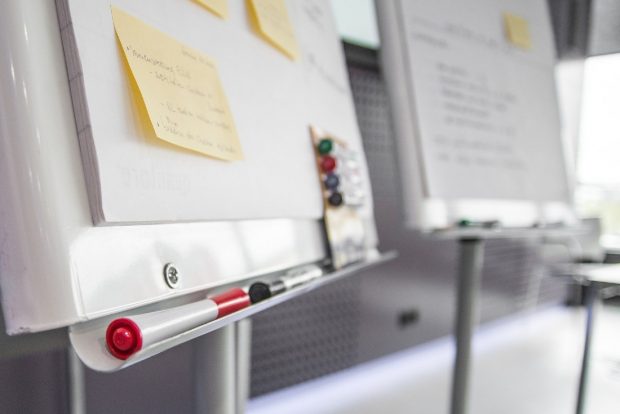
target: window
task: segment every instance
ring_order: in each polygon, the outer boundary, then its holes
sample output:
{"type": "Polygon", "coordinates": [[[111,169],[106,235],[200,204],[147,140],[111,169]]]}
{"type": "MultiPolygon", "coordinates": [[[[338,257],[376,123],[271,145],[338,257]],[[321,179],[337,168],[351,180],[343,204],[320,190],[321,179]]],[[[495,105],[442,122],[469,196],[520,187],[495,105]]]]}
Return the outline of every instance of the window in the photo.
{"type": "Polygon", "coordinates": [[[583,216],[601,216],[603,228],[603,246],[610,248],[620,248],[620,54],[590,57],[585,65],[582,112],[577,162],[577,185],[575,199],[578,211],[583,216]]]}

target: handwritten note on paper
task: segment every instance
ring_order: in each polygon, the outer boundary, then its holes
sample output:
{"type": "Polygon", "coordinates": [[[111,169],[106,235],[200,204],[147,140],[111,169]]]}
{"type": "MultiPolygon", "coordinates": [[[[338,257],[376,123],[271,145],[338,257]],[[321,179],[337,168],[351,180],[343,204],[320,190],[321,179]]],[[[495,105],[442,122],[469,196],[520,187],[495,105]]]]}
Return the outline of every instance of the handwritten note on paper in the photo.
{"type": "Polygon", "coordinates": [[[503,13],[506,36],[509,42],[518,47],[525,49],[530,49],[532,45],[528,22],[522,17],[509,13],[503,13]]]}
{"type": "Polygon", "coordinates": [[[218,16],[222,18],[227,18],[228,12],[228,0],[194,0],[198,3],[202,5],[209,10],[218,16]]]}
{"type": "Polygon", "coordinates": [[[266,41],[281,51],[286,55],[292,59],[296,59],[299,53],[298,43],[286,8],[285,0],[248,0],[250,17],[259,32],[266,41]]]}
{"type": "Polygon", "coordinates": [[[226,160],[240,160],[243,156],[235,126],[215,64],[211,59],[200,52],[188,47],[115,7],[111,7],[115,29],[130,68],[138,87],[157,137],[178,146],[196,151],[203,154],[226,160]]]}

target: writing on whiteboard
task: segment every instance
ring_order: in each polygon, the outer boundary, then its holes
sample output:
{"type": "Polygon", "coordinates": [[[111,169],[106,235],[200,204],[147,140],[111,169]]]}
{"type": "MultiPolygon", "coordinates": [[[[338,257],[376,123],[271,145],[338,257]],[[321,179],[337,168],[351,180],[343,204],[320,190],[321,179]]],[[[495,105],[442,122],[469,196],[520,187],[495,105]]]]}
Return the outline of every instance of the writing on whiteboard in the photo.
{"type": "Polygon", "coordinates": [[[237,160],[243,157],[234,122],[217,71],[215,63],[207,56],[186,46],[115,7],[111,7],[116,32],[139,92],[143,100],[151,123],[157,137],[173,144],[214,157],[227,160],[237,160]]]}
{"type": "MultiPolygon", "coordinates": [[[[412,0],[401,2],[405,23],[406,45],[413,99],[425,180],[427,196],[448,199],[565,200],[567,191],[554,78],[554,58],[550,32],[542,38],[544,31],[537,27],[530,32],[531,48],[515,47],[515,43],[506,37],[503,9],[491,2],[481,2],[479,7],[457,6],[447,0],[434,1],[412,0]]],[[[527,14],[528,22],[543,22],[532,18],[527,14]]]]}

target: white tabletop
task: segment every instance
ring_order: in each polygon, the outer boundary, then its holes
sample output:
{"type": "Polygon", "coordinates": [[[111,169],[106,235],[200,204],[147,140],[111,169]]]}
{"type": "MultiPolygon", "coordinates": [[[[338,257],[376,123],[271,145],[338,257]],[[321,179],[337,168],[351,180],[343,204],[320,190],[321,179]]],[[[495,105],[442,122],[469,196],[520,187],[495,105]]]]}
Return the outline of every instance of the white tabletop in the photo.
{"type": "Polygon", "coordinates": [[[586,281],[600,283],[616,285],[620,285],[620,264],[583,264],[575,267],[574,270],[574,274],[576,278],[586,281]]]}

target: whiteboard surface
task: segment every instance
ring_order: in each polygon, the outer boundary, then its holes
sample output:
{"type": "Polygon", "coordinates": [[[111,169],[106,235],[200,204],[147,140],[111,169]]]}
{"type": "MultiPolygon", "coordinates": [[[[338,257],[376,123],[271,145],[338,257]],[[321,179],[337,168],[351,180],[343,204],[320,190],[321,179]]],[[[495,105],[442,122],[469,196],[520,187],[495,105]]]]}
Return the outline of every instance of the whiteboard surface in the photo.
{"type": "Polygon", "coordinates": [[[555,50],[546,2],[539,0],[479,0],[464,2],[445,0],[396,0],[379,3],[385,71],[392,98],[403,167],[405,185],[413,188],[405,189],[406,207],[421,227],[447,226],[462,218],[477,219],[501,219],[505,225],[530,225],[549,214],[555,218],[564,216],[572,197],[566,170],[554,76],[555,50]],[[527,50],[509,43],[504,24],[505,12],[524,18],[528,23],[532,46],[527,50]]]}
{"type": "MultiPolygon", "coordinates": [[[[269,218],[319,218],[322,214],[322,204],[308,126],[316,125],[347,141],[352,148],[363,151],[340,43],[328,0],[287,1],[287,7],[301,48],[301,58],[292,61],[260,38],[250,29],[245,0],[230,0],[228,20],[221,20],[192,0],[88,0],[68,0],[81,71],[70,74],[75,107],[80,98],[74,83],[82,81],[88,116],[80,116],[79,104],[76,113],[91,207],[96,222],[156,222],[269,218]],[[129,77],[116,39],[110,11],[111,3],[179,41],[203,52],[217,63],[220,77],[235,121],[245,159],[235,162],[217,160],[166,144],[156,139],[149,125],[140,122],[140,108],[131,92],[129,77]]],[[[362,160],[363,173],[367,178],[366,163],[362,160]]],[[[68,41],[63,39],[66,55],[68,41]]]]}

